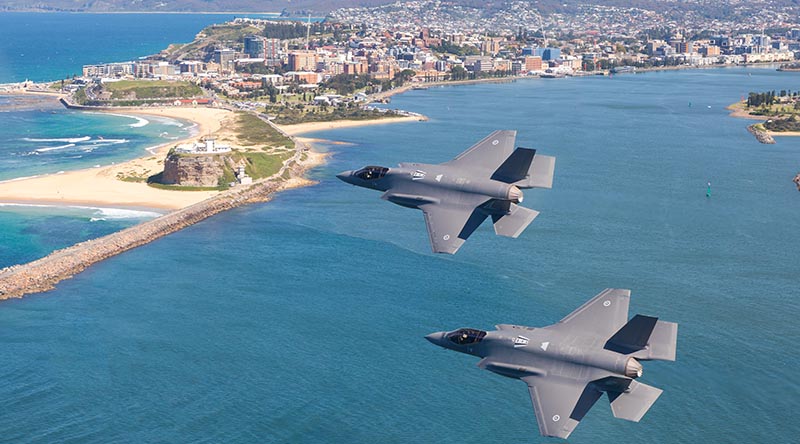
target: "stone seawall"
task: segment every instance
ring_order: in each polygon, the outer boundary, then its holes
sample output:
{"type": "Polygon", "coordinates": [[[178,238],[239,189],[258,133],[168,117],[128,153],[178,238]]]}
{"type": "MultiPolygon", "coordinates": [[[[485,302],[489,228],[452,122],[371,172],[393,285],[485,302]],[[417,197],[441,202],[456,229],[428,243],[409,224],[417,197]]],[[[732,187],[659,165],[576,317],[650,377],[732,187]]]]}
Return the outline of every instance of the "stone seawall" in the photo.
{"type": "Polygon", "coordinates": [[[0,300],[19,298],[25,295],[51,290],[58,282],[76,275],[95,263],[150,242],[201,221],[217,213],[252,203],[269,201],[274,193],[290,188],[312,184],[312,181],[301,179],[309,165],[301,161],[309,151],[309,147],[295,138],[290,136],[267,120],[263,119],[268,124],[295,143],[295,155],[286,160],[278,172],[269,178],[265,178],[246,187],[238,186],[201,202],[154,219],[109,235],[80,243],[54,252],[43,258],[29,263],[7,267],[0,270],[0,300]]]}
{"type": "Polygon", "coordinates": [[[229,190],[199,203],[109,235],[77,244],[54,252],[43,258],[26,264],[13,266],[0,270],[0,300],[21,297],[26,294],[41,292],[53,289],[55,284],[79,273],[93,264],[123,252],[142,245],[191,225],[220,212],[250,203],[269,201],[273,193],[284,188],[284,183],[270,180],[253,184],[249,187],[229,190]]]}
{"type": "Polygon", "coordinates": [[[747,126],[747,130],[752,134],[753,134],[757,141],[763,144],[775,144],[775,140],[770,134],[765,131],[759,130],[754,123],[754,125],[747,126]]]}

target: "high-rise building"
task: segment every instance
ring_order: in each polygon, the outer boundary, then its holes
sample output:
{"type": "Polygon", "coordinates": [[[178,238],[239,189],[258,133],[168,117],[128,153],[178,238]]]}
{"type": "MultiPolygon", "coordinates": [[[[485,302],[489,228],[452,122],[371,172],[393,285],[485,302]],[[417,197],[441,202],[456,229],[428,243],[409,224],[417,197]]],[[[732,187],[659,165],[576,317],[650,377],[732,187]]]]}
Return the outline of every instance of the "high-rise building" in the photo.
{"type": "Polygon", "coordinates": [[[217,63],[223,71],[232,71],[234,67],[234,61],[236,56],[236,52],[231,49],[218,49],[215,50],[212,58],[213,62],[217,63]]]}
{"type": "Polygon", "coordinates": [[[546,47],[548,48],[535,48],[534,55],[540,56],[544,60],[548,61],[552,60],[556,60],[561,57],[560,48],[552,48],[546,47]]]}
{"type": "Polygon", "coordinates": [[[538,71],[542,70],[542,57],[538,56],[528,56],[524,58],[524,67],[525,71],[538,71]]]}
{"type": "Polygon", "coordinates": [[[260,36],[249,36],[244,38],[244,52],[248,55],[253,58],[266,58],[265,53],[265,38],[260,36]]]}
{"type": "Polygon", "coordinates": [[[317,54],[313,51],[304,50],[306,51],[296,51],[289,53],[288,63],[290,71],[304,71],[315,70],[317,65],[317,54]]]}

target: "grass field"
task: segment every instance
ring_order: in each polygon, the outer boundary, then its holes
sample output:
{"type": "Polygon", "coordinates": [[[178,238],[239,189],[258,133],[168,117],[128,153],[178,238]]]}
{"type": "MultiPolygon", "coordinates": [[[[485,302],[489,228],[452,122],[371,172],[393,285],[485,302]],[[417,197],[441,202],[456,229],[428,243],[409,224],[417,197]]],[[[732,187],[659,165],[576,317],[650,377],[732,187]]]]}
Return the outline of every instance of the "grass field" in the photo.
{"type": "Polygon", "coordinates": [[[145,81],[125,80],[124,81],[105,83],[103,87],[106,91],[111,92],[111,99],[147,99],[170,98],[185,98],[198,97],[204,94],[201,88],[189,82],[156,80],[158,81],[145,81]]]}

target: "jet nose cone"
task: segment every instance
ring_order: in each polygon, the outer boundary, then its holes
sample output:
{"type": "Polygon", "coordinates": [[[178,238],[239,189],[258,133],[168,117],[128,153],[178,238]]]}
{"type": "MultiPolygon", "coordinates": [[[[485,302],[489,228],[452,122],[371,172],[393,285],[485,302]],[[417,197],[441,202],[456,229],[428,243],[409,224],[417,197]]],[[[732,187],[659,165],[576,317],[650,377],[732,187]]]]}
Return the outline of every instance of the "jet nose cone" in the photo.
{"type": "Polygon", "coordinates": [[[348,170],[346,171],[341,172],[335,176],[337,177],[337,178],[343,181],[348,182],[349,182],[349,180],[352,175],[352,170],[348,170]]]}
{"type": "Polygon", "coordinates": [[[425,337],[428,341],[436,345],[437,345],[441,346],[444,338],[444,332],[437,332],[426,335],[425,337]]]}

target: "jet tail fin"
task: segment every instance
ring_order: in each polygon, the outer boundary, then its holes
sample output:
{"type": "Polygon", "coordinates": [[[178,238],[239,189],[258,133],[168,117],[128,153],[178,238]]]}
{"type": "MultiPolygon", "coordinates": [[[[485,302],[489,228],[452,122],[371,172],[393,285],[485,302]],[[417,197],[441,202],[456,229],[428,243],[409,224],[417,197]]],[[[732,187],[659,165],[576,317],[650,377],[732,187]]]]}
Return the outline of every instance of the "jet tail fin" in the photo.
{"type": "Polygon", "coordinates": [[[644,384],[635,381],[631,381],[626,391],[622,392],[607,392],[613,413],[616,418],[637,422],[642,418],[661,394],[663,390],[644,384]]]}
{"type": "Polygon", "coordinates": [[[493,174],[490,179],[513,184],[521,188],[552,188],[555,161],[554,157],[549,156],[537,155],[535,149],[523,148],[520,147],[513,151],[493,174]]]}
{"type": "Polygon", "coordinates": [[[536,152],[536,149],[518,148],[513,151],[493,174],[491,179],[509,183],[513,183],[527,178],[536,152]]]}
{"type": "Polygon", "coordinates": [[[625,354],[629,354],[635,358],[645,360],[662,360],[675,361],[677,338],[677,324],[669,322],[659,321],[658,318],[640,315],[636,315],[607,341],[603,348],[625,354]]]}
{"type": "Polygon", "coordinates": [[[502,236],[517,238],[532,221],[538,216],[539,212],[514,204],[510,204],[509,214],[493,214],[492,217],[496,234],[502,236]]]}

